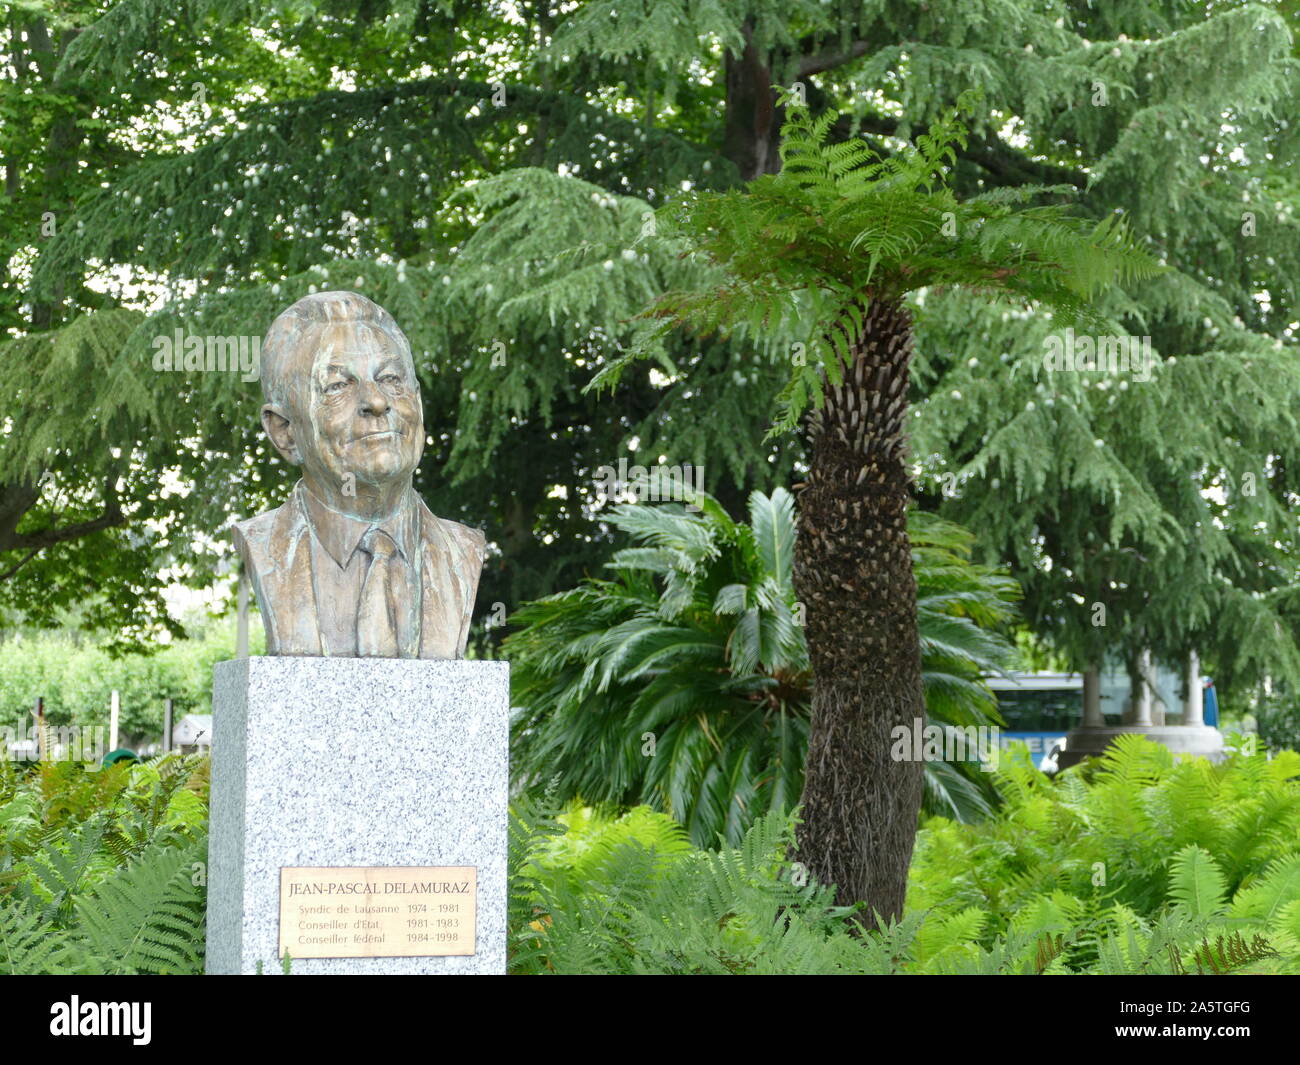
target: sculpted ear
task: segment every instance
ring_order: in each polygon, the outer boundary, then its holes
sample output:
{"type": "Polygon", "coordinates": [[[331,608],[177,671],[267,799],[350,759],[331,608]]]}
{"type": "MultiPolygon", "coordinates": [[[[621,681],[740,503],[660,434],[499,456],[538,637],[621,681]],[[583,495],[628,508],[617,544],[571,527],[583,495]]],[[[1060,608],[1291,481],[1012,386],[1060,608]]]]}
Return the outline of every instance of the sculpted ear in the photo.
{"type": "Polygon", "coordinates": [[[268,403],[261,408],[261,420],[264,430],[279,453],[288,462],[295,465],[301,464],[301,454],[296,440],[291,422],[278,407],[268,403]]]}

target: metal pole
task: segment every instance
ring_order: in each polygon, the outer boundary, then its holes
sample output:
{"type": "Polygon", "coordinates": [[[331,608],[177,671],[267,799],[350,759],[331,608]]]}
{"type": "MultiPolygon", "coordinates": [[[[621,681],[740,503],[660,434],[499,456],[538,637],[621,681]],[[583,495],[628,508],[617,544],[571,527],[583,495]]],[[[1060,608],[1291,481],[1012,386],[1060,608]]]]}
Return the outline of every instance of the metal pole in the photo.
{"type": "Polygon", "coordinates": [[[1187,690],[1184,702],[1183,724],[1187,726],[1204,727],[1204,703],[1203,692],[1199,670],[1199,655],[1194,649],[1188,654],[1185,681],[1187,690]]]}

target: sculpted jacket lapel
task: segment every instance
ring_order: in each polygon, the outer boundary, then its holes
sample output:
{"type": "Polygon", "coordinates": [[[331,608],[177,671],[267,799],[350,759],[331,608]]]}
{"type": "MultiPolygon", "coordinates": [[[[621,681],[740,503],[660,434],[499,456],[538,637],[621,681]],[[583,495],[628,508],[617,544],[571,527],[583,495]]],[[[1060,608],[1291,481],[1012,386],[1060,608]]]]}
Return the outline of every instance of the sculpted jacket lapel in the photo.
{"type": "Polygon", "coordinates": [[[263,517],[271,519],[264,524],[257,518],[243,524],[244,537],[252,556],[254,584],[260,583],[257,599],[266,619],[269,654],[302,655],[323,655],[317,616],[311,558],[311,541],[300,497],[301,486],[297,486],[285,504],[263,517]]]}

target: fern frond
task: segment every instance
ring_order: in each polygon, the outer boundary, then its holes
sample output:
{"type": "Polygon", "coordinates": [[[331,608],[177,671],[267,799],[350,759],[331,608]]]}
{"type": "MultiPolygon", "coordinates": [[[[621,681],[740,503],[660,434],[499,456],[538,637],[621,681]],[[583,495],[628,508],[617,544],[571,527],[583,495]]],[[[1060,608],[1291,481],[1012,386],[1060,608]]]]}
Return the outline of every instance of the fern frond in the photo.
{"type": "Polygon", "coordinates": [[[54,927],[37,912],[15,899],[0,897],[0,975],[47,975],[68,974],[75,971],[72,965],[73,957],[69,936],[64,930],[54,927]]]}
{"type": "Polygon", "coordinates": [[[1172,858],[1169,893],[1176,905],[1193,917],[1206,918],[1217,915],[1223,909],[1226,893],[1226,880],[1221,870],[1210,854],[1198,846],[1189,844],[1172,858]]]}
{"type": "Polygon", "coordinates": [[[104,882],[90,895],[76,900],[78,927],[95,962],[105,974],[141,974],[180,975],[201,973],[205,921],[204,892],[192,882],[192,865],[206,857],[206,837],[182,848],[156,843],[137,860],[104,882]]]}

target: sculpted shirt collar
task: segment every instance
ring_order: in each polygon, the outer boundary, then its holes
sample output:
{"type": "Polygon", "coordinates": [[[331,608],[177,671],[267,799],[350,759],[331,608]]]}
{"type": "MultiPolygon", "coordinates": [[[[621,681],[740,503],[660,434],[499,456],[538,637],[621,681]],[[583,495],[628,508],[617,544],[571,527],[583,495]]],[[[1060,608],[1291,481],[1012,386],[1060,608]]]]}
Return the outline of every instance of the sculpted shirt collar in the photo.
{"type": "Polygon", "coordinates": [[[415,524],[417,516],[413,489],[409,488],[394,513],[384,520],[377,522],[370,522],[352,517],[331,509],[308,490],[304,482],[300,481],[297,488],[307,522],[317,540],[340,568],[346,569],[362,538],[369,529],[377,527],[392,537],[404,559],[409,563],[414,561],[416,554],[415,524]]]}

